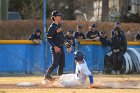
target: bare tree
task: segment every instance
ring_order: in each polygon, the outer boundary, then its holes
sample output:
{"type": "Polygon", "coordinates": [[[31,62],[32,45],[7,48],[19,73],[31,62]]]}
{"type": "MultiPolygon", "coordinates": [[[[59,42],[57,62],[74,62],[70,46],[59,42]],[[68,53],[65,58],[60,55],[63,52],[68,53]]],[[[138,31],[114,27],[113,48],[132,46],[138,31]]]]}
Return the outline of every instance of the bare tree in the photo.
{"type": "Polygon", "coordinates": [[[42,10],[43,12],[43,0],[29,0],[31,1],[27,4],[25,1],[23,4],[22,10],[22,14],[23,14],[25,18],[30,18],[34,19],[38,18],[36,19],[41,19],[43,14],[42,10]]]}
{"type": "Polygon", "coordinates": [[[122,19],[125,19],[128,12],[128,10],[129,0],[119,0],[119,3],[121,16],[122,19]]]}
{"type": "Polygon", "coordinates": [[[109,15],[109,0],[102,0],[102,16],[101,20],[104,21],[108,21],[109,15]]]}

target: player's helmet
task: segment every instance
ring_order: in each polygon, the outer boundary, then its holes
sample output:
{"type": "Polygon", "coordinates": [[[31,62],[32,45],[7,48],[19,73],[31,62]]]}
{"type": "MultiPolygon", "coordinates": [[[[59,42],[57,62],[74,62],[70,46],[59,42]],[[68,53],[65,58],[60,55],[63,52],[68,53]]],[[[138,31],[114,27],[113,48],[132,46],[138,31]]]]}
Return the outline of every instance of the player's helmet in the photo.
{"type": "Polygon", "coordinates": [[[83,61],[84,57],[84,53],[80,51],[79,51],[75,53],[75,60],[78,61],[83,61]]]}

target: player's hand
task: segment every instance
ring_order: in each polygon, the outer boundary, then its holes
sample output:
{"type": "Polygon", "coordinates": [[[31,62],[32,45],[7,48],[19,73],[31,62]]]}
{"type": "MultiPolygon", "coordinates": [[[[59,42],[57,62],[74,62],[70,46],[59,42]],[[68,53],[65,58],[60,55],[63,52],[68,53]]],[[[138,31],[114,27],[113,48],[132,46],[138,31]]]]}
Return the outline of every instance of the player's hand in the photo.
{"type": "Polygon", "coordinates": [[[92,40],[94,41],[100,41],[100,37],[97,37],[92,40]]]}
{"type": "Polygon", "coordinates": [[[68,53],[71,53],[72,50],[71,47],[69,48],[67,48],[68,53]]]}
{"type": "Polygon", "coordinates": [[[60,49],[61,50],[59,47],[55,46],[54,48],[56,53],[60,53],[60,49]]]}
{"type": "Polygon", "coordinates": [[[57,28],[57,33],[61,32],[63,30],[62,27],[58,29],[57,28]]]}
{"type": "Polygon", "coordinates": [[[73,40],[70,41],[71,45],[75,44],[74,43],[73,40]]]}
{"type": "Polygon", "coordinates": [[[83,39],[83,37],[81,36],[79,36],[78,39],[83,39]]]}
{"type": "Polygon", "coordinates": [[[42,40],[36,39],[35,39],[32,41],[36,44],[41,44],[42,42],[42,40]]]}

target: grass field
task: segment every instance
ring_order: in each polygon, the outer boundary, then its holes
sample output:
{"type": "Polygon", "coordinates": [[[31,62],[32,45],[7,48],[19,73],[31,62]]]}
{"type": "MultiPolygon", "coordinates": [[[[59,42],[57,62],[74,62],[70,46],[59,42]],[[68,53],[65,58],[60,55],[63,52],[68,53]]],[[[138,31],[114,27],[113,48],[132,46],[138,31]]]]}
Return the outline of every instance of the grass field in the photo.
{"type": "MultiPolygon", "coordinates": [[[[0,93],[140,93],[140,89],[74,89],[66,88],[68,89],[64,88],[48,88],[40,86],[30,87],[17,87],[16,84],[22,82],[30,82],[38,84],[40,84],[43,79],[43,77],[41,76],[15,76],[9,77],[11,76],[7,77],[7,76],[5,77],[0,77],[0,93]]],[[[131,82],[133,81],[140,82],[140,75],[117,75],[119,76],[113,75],[97,75],[93,76],[95,77],[95,82],[122,82],[126,81],[131,82]]],[[[125,84],[124,86],[126,86],[125,84]]]]}

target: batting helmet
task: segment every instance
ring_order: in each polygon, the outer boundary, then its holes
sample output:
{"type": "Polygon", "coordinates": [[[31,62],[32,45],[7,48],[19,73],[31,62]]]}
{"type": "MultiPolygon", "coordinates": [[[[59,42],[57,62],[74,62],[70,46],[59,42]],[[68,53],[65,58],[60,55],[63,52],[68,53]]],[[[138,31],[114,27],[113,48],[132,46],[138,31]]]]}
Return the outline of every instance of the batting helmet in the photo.
{"type": "Polygon", "coordinates": [[[84,53],[80,51],[79,51],[75,53],[75,60],[78,61],[83,61],[84,57],[84,53]]]}

